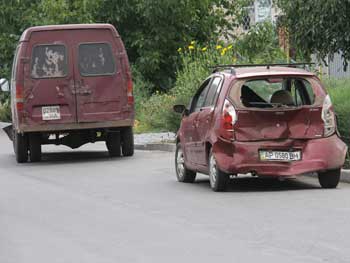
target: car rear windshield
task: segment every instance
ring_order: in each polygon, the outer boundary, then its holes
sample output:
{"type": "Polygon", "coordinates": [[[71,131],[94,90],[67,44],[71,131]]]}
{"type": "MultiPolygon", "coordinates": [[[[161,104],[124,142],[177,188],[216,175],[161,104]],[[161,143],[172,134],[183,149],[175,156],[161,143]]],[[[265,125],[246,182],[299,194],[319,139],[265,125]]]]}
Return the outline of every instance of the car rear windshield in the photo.
{"type": "Polygon", "coordinates": [[[285,106],[283,107],[296,107],[306,105],[312,105],[314,102],[314,93],[311,84],[307,80],[300,78],[265,78],[263,79],[255,79],[246,81],[241,87],[241,102],[246,107],[269,108],[285,106]]]}
{"type": "Polygon", "coordinates": [[[114,57],[112,54],[111,46],[107,43],[89,43],[85,44],[79,44],[79,66],[80,74],[84,76],[112,75],[115,71],[115,64],[114,57]]]}
{"type": "Polygon", "coordinates": [[[63,45],[38,45],[33,48],[32,54],[31,65],[31,76],[34,78],[54,78],[65,77],[67,74],[67,68],[68,68],[67,64],[66,47],[63,45]]]}

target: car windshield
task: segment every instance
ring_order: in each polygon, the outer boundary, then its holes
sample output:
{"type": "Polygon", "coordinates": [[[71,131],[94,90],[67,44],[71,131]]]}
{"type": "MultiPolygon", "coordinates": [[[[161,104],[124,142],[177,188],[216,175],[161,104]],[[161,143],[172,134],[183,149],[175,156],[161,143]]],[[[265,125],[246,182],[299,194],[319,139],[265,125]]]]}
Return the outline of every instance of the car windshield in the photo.
{"type": "Polygon", "coordinates": [[[241,102],[246,107],[270,108],[277,107],[296,107],[306,105],[312,105],[314,102],[314,93],[311,84],[307,80],[299,78],[267,78],[263,79],[255,79],[246,81],[241,88],[241,102]]]}

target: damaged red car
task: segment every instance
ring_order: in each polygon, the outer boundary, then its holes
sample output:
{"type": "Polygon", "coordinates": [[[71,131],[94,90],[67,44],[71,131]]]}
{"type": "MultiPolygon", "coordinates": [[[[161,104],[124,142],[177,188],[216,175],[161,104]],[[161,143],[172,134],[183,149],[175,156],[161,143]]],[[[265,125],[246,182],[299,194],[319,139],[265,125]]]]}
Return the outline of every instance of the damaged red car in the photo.
{"type": "Polygon", "coordinates": [[[209,175],[211,188],[215,191],[224,191],[231,175],[246,174],[262,177],[288,178],[307,173],[317,173],[320,184],[323,188],[334,188],[338,185],[347,150],[346,144],[341,140],[337,129],[335,112],[330,98],[318,77],[306,70],[287,65],[277,65],[247,66],[221,66],[203,82],[194,96],[188,109],[183,105],[175,105],[173,110],[183,114],[180,128],[177,135],[177,144],[175,158],[175,164],[177,179],[181,182],[194,182],[197,172],[209,175]]]}

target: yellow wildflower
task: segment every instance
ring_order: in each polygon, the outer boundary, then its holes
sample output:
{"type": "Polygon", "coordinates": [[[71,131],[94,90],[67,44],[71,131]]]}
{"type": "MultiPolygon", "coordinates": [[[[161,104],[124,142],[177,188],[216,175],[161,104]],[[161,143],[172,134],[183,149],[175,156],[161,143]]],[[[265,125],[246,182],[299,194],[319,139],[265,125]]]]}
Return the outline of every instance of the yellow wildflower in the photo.
{"type": "Polygon", "coordinates": [[[179,47],[177,51],[180,53],[182,52],[182,48],[180,46],[180,49],[179,47]]]}
{"type": "Polygon", "coordinates": [[[223,48],[221,52],[221,56],[224,56],[226,53],[227,52],[227,48],[223,48]]]}
{"type": "Polygon", "coordinates": [[[207,51],[207,47],[203,47],[201,50],[204,52],[207,51]]]}
{"type": "Polygon", "coordinates": [[[230,50],[234,47],[233,46],[232,44],[228,46],[227,49],[230,50]]]}
{"type": "Polygon", "coordinates": [[[221,45],[217,45],[216,48],[218,50],[222,49],[222,46],[221,45]]]}
{"type": "Polygon", "coordinates": [[[194,48],[194,46],[193,45],[189,45],[188,48],[189,50],[193,50],[194,48]]]}
{"type": "Polygon", "coordinates": [[[195,41],[191,41],[190,45],[191,43],[191,45],[195,45],[195,41]]]}

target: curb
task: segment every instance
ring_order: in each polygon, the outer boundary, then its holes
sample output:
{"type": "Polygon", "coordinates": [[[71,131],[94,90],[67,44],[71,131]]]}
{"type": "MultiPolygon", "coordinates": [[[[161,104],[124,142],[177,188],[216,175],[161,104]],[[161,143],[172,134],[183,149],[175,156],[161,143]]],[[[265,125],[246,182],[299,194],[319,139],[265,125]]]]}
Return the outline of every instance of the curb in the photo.
{"type": "Polygon", "coordinates": [[[173,152],[175,152],[176,148],[176,145],[171,143],[151,143],[149,144],[136,144],[135,143],[134,148],[138,150],[155,151],[173,152]]]}
{"type": "Polygon", "coordinates": [[[348,169],[342,169],[341,177],[340,181],[341,179],[341,182],[350,183],[350,170],[348,169]]]}

